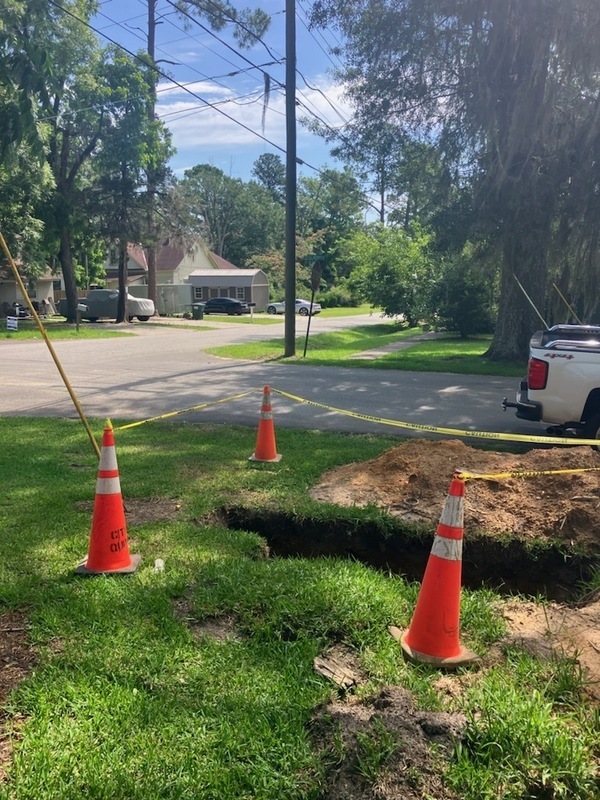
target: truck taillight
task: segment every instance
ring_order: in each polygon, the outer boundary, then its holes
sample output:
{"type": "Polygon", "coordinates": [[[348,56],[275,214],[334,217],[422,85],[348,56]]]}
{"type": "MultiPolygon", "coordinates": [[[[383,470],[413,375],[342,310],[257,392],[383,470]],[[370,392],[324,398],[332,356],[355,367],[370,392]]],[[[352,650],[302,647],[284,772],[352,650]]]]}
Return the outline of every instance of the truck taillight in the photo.
{"type": "Polygon", "coordinates": [[[542,390],[546,388],[548,373],[548,362],[534,358],[530,358],[528,370],[528,388],[534,390],[542,390]]]}

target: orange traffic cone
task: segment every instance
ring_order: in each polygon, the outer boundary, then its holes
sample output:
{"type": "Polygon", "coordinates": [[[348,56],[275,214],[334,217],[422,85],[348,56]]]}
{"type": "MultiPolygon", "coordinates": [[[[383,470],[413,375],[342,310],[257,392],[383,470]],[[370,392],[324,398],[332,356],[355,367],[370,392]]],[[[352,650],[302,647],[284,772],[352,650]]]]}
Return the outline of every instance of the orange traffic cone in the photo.
{"type": "Polygon", "coordinates": [[[263,399],[261,408],[257,440],[254,454],[248,458],[250,461],[271,462],[279,462],[281,459],[281,455],[277,454],[270,395],[270,390],[269,386],[264,386],[263,399]]]}
{"type": "Polygon", "coordinates": [[[84,575],[119,573],[131,573],[135,571],[141,559],[141,555],[130,555],[129,550],[124,508],[120,484],[112,426],[104,428],[99,465],[88,556],[76,569],[75,573],[84,575]]]}
{"type": "Polygon", "coordinates": [[[450,668],[473,662],[478,656],[460,645],[459,634],[463,526],[465,485],[463,480],[455,476],[452,481],[439,522],[409,630],[402,635],[398,629],[391,627],[390,631],[395,638],[400,638],[402,649],[406,656],[412,660],[450,668]]]}

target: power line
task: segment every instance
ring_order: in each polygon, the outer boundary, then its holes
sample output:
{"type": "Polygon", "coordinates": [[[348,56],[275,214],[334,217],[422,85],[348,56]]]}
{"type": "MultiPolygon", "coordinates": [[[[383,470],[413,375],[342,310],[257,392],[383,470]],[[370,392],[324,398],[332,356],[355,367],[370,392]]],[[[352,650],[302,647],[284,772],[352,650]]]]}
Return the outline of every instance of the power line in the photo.
{"type": "Polygon", "coordinates": [[[298,69],[297,72],[302,78],[305,84],[311,91],[315,91],[322,95],[323,97],[344,124],[344,125],[348,125],[350,121],[344,117],[342,113],[339,109],[327,96],[323,90],[310,84],[302,73],[298,69]]]}
{"type": "MultiPolygon", "coordinates": [[[[207,100],[170,76],[155,64],[151,64],[145,59],[136,54],[94,26],[88,21],[78,16],[55,0],[48,0],[49,3],[64,13],[102,37],[140,63],[147,69],[151,70],[164,79],[209,107],[229,120],[263,141],[275,149],[285,154],[287,150],[225,112],[215,104],[207,100]]],[[[322,176],[324,171],[301,158],[296,157],[297,164],[303,165],[322,176]]],[[[365,192],[361,192],[366,204],[377,210],[370,198],[365,192]]],[[[259,68],[247,59],[245,59],[254,68],[259,68]]],[[[285,87],[278,82],[281,87],[285,87]]],[[[169,87],[162,91],[167,91],[169,87]]]]}
{"type": "MultiPolygon", "coordinates": [[[[176,121],[210,109],[208,106],[203,106],[199,107],[195,107],[162,113],[157,111],[157,117],[162,120],[168,117],[173,117],[175,122],[176,121]]],[[[245,95],[241,95],[237,97],[225,99],[221,101],[215,101],[212,106],[224,105],[230,103],[241,106],[248,105],[258,102],[262,99],[263,94],[261,93],[252,99],[246,102],[239,102],[251,96],[255,93],[250,93],[245,95]]]]}
{"type": "MultiPolygon", "coordinates": [[[[101,11],[97,14],[110,22],[112,27],[113,25],[117,26],[126,25],[133,35],[140,40],[145,46],[147,41],[145,35],[136,33],[136,30],[132,28],[128,24],[128,20],[123,20],[122,22],[118,22],[101,11]]],[[[218,80],[214,78],[210,78],[192,66],[188,66],[188,69],[196,73],[206,80],[211,80],[227,89],[231,88],[223,84],[219,84],[218,80]]],[[[155,49],[168,58],[164,60],[168,63],[174,64],[179,63],[172,60],[174,57],[162,47],[159,46],[155,49]]],[[[221,58],[232,66],[236,67],[236,64],[220,55],[221,58]]],[[[167,20],[178,32],[182,32],[180,28],[173,24],[171,20],[167,20]]],[[[187,33],[185,37],[197,41],[195,37],[191,37],[187,33]]],[[[102,29],[100,29],[101,35],[106,36],[106,35],[102,29]]],[[[139,17],[131,17],[130,20],[137,19],[139,17]]],[[[166,15],[162,18],[166,20],[166,15]]],[[[143,29],[137,28],[138,31],[143,29]]],[[[215,53],[207,47],[211,52],[215,53]]]]}
{"type": "MultiPolygon", "coordinates": [[[[340,48],[344,48],[342,43],[331,28],[326,28],[327,31],[337,43],[340,48]]],[[[303,5],[301,0],[297,0],[297,2],[304,14],[307,19],[310,20],[310,15],[303,5]]],[[[322,33],[322,38],[326,41],[324,34],[321,29],[317,28],[316,29],[321,35],[322,33]]],[[[332,51],[335,49],[329,42],[326,42],[327,45],[332,51]]]]}
{"type": "MultiPolygon", "coordinates": [[[[253,67],[259,70],[259,67],[229,44],[203,24],[196,18],[188,13],[178,8],[177,11],[195,24],[230,50],[240,58],[253,67]]],[[[164,0],[174,8],[177,8],[176,4],[171,0],[164,0]]],[[[277,83],[281,83],[279,81],[275,81],[270,74],[260,70],[266,75],[277,83]]],[[[276,57],[271,54],[274,59],[276,57]]]]}
{"type": "MultiPolygon", "coordinates": [[[[316,38],[314,34],[305,21],[299,14],[297,11],[296,15],[302,24],[313,40],[329,61],[336,70],[341,66],[343,66],[342,62],[338,59],[339,64],[336,64],[332,59],[330,54],[316,38]]],[[[306,14],[306,11],[302,8],[301,3],[297,0],[304,13],[306,14]]],[[[328,48],[329,46],[323,36],[322,37],[328,48]]]]}
{"type": "MultiPolygon", "coordinates": [[[[180,12],[186,17],[227,47],[250,64],[252,68],[261,69],[244,56],[243,56],[213,32],[191,15],[186,12],[180,12]]],[[[349,122],[321,89],[311,86],[303,74],[296,67],[296,72],[300,75],[307,87],[313,91],[319,92],[346,126],[349,122]]],[[[279,57],[277,63],[284,62],[284,57],[274,53],[261,38],[257,36],[248,28],[228,13],[224,12],[223,15],[241,27],[250,34],[262,44],[273,58],[279,57]]],[[[304,108],[328,128],[333,130],[333,126],[322,119],[315,111],[311,111],[305,104],[304,108]]],[[[220,12],[220,7],[210,0],[204,0],[220,12]]],[[[164,0],[175,9],[175,3],[171,0],[164,0]]],[[[307,103],[311,102],[307,97],[298,90],[298,91],[307,103]]],[[[263,72],[270,80],[274,80],[272,76],[267,72],[263,72]]],[[[284,83],[276,81],[282,89],[285,89],[284,83]]],[[[173,24],[169,19],[169,24],[173,24]]],[[[317,41],[317,45],[322,48],[317,41]]]]}
{"type": "MultiPolygon", "coordinates": [[[[287,150],[233,117],[174,79],[154,64],[149,64],[147,60],[143,59],[104,33],[100,31],[88,22],[62,6],[55,0],[48,0],[48,2],[69,16],[103,37],[141,63],[148,69],[150,69],[176,86],[215,110],[215,111],[241,127],[250,133],[264,141],[272,147],[285,154],[287,150]]],[[[318,173],[322,171],[302,159],[297,159],[299,163],[303,164],[318,173]]]]}
{"type": "Polygon", "coordinates": [[[242,22],[228,13],[225,9],[223,9],[211,0],[204,0],[210,5],[217,9],[220,14],[239,26],[244,31],[262,45],[273,59],[277,58],[269,46],[265,43],[263,39],[256,34],[242,22]]]}
{"type": "MultiPolygon", "coordinates": [[[[285,59],[285,57],[273,51],[265,42],[242,23],[230,14],[223,12],[224,16],[241,27],[258,41],[265,47],[272,58],[276,59],[275,63],[282,63],[285,59]]],[[[239,56],[251,64],[251,68],[261,69],[260,65],[256,65],[233,48],[195,18],[186,12],[181,12],[188,18],[239,56]]],[[[296,71],[300,76],[308,88],[321,94],[326,101],[340,118],[344,124],[348,124],[348,121],[322,90],[317,87],[311,86],[300,70],[296,68],[296,71]]],[[[220,12],[220,7],[210,0],[204,0],[220,12]]],[[[164,0],[172,6],[176,7],[173,0],[164,0]]],[[[277,81],[282,88],[285,89],[284,83],[277,81]]],[[[314,34],[305,26],[314,40],[314,34]]],[[[320,44],[316,42],[320,49],[325,52],[320,44]]],[[[274,80],[270,74],[266,73],[271,80],[274,80]]],[[[303,95],[302,95],[307,102],[311,102],[303,95]]],[[[169,19],[169,24],[173,24],[169,19]]]]}

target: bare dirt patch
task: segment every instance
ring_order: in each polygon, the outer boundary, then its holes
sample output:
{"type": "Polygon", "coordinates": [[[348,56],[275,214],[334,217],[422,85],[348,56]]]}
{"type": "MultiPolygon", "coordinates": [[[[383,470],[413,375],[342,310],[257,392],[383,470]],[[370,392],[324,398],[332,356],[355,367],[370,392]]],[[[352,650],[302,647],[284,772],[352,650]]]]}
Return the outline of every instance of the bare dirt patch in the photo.
{"type": "Polygon", "coordinates": [[[216,615],[199,619],[195,617],[192,603],[190,599],[184,596],[175,600],[173,605],[175,616],[181,621],[187,625],[195,639],[199,640],[203,637],[208,637],[216,641],[223,642],[234,640],[240,642],[243,638],[236,619],[233,615],[216,615]]]}
{"type": "MultiPolygon", "coordinates": [[[[556,471],[562,474],[467,480],[465,499],[465,543],[468,551],[470,533],[485,531],[487,536],[510,537],[529,541],[560,542],[568,548],[597,554],[600,541],[600,470],[600,454],[591,448],[578,446],[535,450],[519,455],[479,450],[458,441],[411,440],[393,448],[372,461],[348,465],[329,471],[311,493],[314,498],[327,503],[362,506],[375,504],[403,520],[430,525],[434,531],[453,475],[457,471],[490,475],[518,472],[556,471]],[[584,468],[590,472],[565,472],[584,468]]],[[[600,600],[595,593],[581,608],[551,603],[543,607],[518,601],[509,602],[504,611],[512,638],[538,654],[558,652],[578,659],[589,681],[589,695],[600,700],[600,600]]]]}
{"type": "Polygon", "coordinates": [[[542,607],[533,603],[517,601],[509,602],[504,608],[503,612],[508,624],[510,632],[507,643],[514,642],[537,657],[548,658],[554,653],[568,657],[577,659],[586,677],[586,692],[594,701],[600,701],[600,599],[582,608],[573,608],[551,603],[542,607]]]}
{"type": "MultiPolygon", "coordinates": [[[[182,504],[176,499],[152,498],[124,498],[124,505],[127,524],[132,526],[163,521],[173,521],[178,517],[182,504]]],[[[94,501],[83,501],[76,504],[77,509],[93,514],[94,501]]]]}
{"type": "MultiPolygon", "coordinates": [[[[0,615],[0,706],[3,706],[10,692],[32,672],[36,662],[35,654],[27,640],[27,620],[24,614],[16,611],[12,611],[0,615]]],[[[6,774],[6,768],[12,759],[12,740],[15,734],[6,731],[6,713],[0,708],[0,782],[4,781],[6,774]]],[[[12,718],[13,727],[20,720],[12,718]]]]}
{"type": "Polygon", "coordinates": [[[410,692],[399,687],[391,686],[383,689],[372,699],[360,701],[351,698],[345,702],[341,700],[332,702],[313,720],[312,731],[316,746],[326,751],[330,765],[328,785],[321,797],[325,800],[421,800],[425,797],[434,797],[438,800],[454,800],[457,796],[442,783],[445,767],[456,740],[462,737],[467,719],[461,714],[419,711],[415,708],[410,692]]]}

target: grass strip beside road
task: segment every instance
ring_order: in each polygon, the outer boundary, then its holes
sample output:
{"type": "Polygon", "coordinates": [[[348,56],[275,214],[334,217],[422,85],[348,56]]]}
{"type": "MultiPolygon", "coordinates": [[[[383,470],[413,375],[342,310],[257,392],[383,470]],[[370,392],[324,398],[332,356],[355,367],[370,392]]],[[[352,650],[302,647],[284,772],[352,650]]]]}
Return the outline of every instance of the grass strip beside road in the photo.
{"type": "MultiPolygon", "coordinates": [[[[251,324],[255,323],[264,325],[275,324],[277,323],[283,326],[285,318],[283,314],[273,315],[262,312],[256,312],[251,315],[246,314],[238,316],[220,315],[212,314],[204,316],[204,321],[208,319],[223,322],[231,322],[247,324],[251,324]]],[[[325,318],[340,318],[350,316],[367,315],[372,313],[372,308],[366,305],[354,308],[346,307],[325,309],[317,316],[325,318]]]]}
{"type": "Polygon", "coordinates": [[[222,323],[248,324],[269,325],[275,324],[282,321],[281,317],[263,314],[255,314],[251,315],[245,314],[237,316],[231,315],[205,314],[203,318],[203,322],[210,321],[214,321],[222,323]]]}
{"type": "Polygon", "coordinates": [[[366,351],[382,348],[387,345],[409,340],[422,333],[419,328],[403,329],[394,323],[384,322],[379,325],[362,326],[337,332],[310,334],[306,357],[303,356],[305,337],[296,337],[296,356],[284,359],[285,340],[280,339],[219,347],[206,350],[210,354],[228,358],[262,361],[277,360],[282,363],[374,369],[387,369],[517,377],[522,377],[525,369],[525,364],[493,362],[483,357],[491,342],[490,336],[481,336],[470,339],[462,339],[451,334],[445,334],[434,340],[416,342],[407,348],[380,355],[372,359],[364,360],[352,357],[366,351]]]}
{"type": "MultiPolygon", "coordinates": [[[[324,525],[334,519],[385,523],[386,513],[374,507],[344,509],[312,501],[309,491],[326,469],[375,457],[399,441],[395,437],[278,430],[281,464],[248,465],[257,432],[244,427],[161,422],[115,435],[124,504],[147,509],[147,517],[128,523],[130,550],[144,556],[138,572],[128,577],[75,578],[72,571],[87,550],[98,463],[78,421],[0,418],[0,469],[3,479],[0,527],[3,531],[3,557],[0,561],[0,612],[20,610],[35,666],[5,701],[0,732],[12,740],[12,760],[0,765],[7,773],[0,785],[1,800],[104,798],[115,800],[233,800],[317,800],[337,766],[309,735],[314,715],[338,692],[312,671],[312,658],[340,640],[354,651],[368,680],[358,694],[368,695],[386,684],[398,684],[413,692],[420,708],[464,712],[469,720],[466,738],[452,760],[445,780],[465,800],[532,797],[536,786],[552,787],[553,797],[587,800],[594,798],[594,760],[597,756],[598,715],[580,699],[581,677],[573,660],[536,658],[514,646],[507,659],[496,659],[490,669],[468,672],[461,692],[438,691],[439,670],[407,664],[386,626],[408,625],[419,587],[396,576],[344,558],[264,558],[264,544],[255,533],[222,527],[218,509],[235,503],[292,514],[324,525]],[[209,623],[226,623],[224,637],[211,636],[209,623]],[[164,560],[164,570],[154,571],[155,559],[164,560]]],[[[461,638],[481,654],[504,632],[499,597],[487,590],[462,591],[461,638]]],[[[91,424],[100,433],[103,420],[91,424]]]]}
{"type": "Polygon", "coordinates": [[[374,310],[369,304],[363,304],[356,307],[341,307],[323,308],[317,318],[335,318],[351,316],[371,316],[375,313],[381,316],[381,312],[374,310]]]}
{"type": "MultiPolygon", "coordinates": [[[[104,329],[98,324],[81,323],[78,330],[74,324],[68,324],[64,321],[42,320],[49,339],[55,340],[70,339],[81,340],[88,339],[115,338],[135,335],[131,330],[110,330],[104,329]]],[[[33,319],[19,320],[19,331],[10,331],[0,328],[0,339],[13,340],[43,340],[42,335],[34,320],[33,319]]]]}

